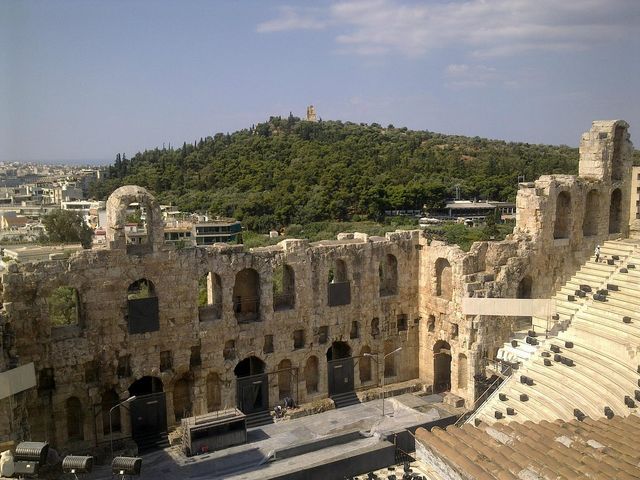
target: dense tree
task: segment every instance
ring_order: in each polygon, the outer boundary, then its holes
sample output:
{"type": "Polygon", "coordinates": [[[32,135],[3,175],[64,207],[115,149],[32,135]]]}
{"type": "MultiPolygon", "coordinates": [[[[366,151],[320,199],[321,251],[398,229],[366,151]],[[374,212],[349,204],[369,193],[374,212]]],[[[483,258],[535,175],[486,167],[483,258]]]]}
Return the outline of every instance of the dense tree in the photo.
{"type": "Polygon", "coordinates": [[[105,198],[115,189],[124,184],[137,184],[153,190],[161,202],[174,204],[181,210],[239,217],[248,228],[265,231],[294,223],[305,225],[310,222],[359,218],[381,220],[386,210],[436,208],[453,196],[458,184],[462,198],[515,200],[519,175],[530,181],[542,174],[577,173],[578,149],[562,146],[535,145],[440,134],[431,132],[336,121],[306,122],[289,114],[288,118],[273,117],[268,121],[231,134],[218,133],[199,142],[183,143],[182,148],[154,149],[139,153],[128,160],[124,154],[118,154],[105,179],[92,185],[91,192],[96,198],[105,198]]]}
{"type": "Polygon", "coordinates": [[[46,230],[46,240],[51,242],[60,243],[80,243],[85,248],[91,248],[92,238],[92,230],[84,221],[81,215],[75,212],[68,210],[54,210],[43,217],[42,222],[46,230]]]}

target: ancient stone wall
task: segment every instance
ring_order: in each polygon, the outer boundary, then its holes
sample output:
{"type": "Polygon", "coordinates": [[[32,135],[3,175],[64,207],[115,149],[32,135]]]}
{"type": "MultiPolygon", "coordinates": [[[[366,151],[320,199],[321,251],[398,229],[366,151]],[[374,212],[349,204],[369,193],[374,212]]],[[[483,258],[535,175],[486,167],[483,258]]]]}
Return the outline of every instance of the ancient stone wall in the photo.
{"type": "Polygon", "coordinates": [[[464,316],[461,311],[461,298],[466,297],[527,298],[547,298],[575,272],[593,252],[595,246],[608,239],[628,236],[632,154],[626,122],[620,121],[593,122],[591,130],[583,135],[580,148],[580,176],[562,175],[546,175],[535,181],[521,184],[517,196],[517,211],[515,232],[502,242],[477,242],[468,253],[456,247],[421,239],[420,279],[419,283],[421,324],[420,333],[420,378],[435,385],[435,379],[442,375],[438,370],[448,370],[450,391],[462,397],[471,405],[476,395],[473,388],[473,375],[481,371],[484,359],[492,359],[521,319],[498,316],[464,316]],[[451,265],[452,279],[447,274],[441,275],[441,264],[451,265]],[[450,367],[442,360],[442,355],[450,355],[450,367]],[[442,284],[452,283],[443,289],[442,284]]]}
{"type": "MultiPolygon", "coordinates": [[[[380,356],[390,348],[402,347],[386,377],[387,383],[417,378],[418,335],[417,276],[419,265],[418,232],[400,232],[382,238],[356,234],[356,238],[312,244],[303,240],[286,240],[276,246],[245,252],[241,246],[220,246],[130,253],[115,241],[111,250],[82,251],[70,259],[21,265],[12,264],[3,277],[5,308],[15,332],[21,363],[35,362],[40,386],[28,396],[30,438],[46,438],[60,446],[97,444],[109,437],[104,399],[115,392],[120,400],[129,398],[131,384],[145,377],[159,378],[167,400],[167,418],[170,425],[185,414],[201,414],[214,409],[236,406],[236,378],[234,370],[243,359],[255,356],[265,363],[269,379],[269,406],[275,405],[285,394],[302,403],[327,397],[327,351],[335,341],[347,344],[355,361],[355,389],[378,386],[385,365],[361,354],[365,352],[380,356]],[[131,312],[126,292],[140,278],[150,282],[158,302],[158,329],[141,333],[130,333],[131,312]],[[53,326],[48,303],[51,294],[62,286],[75,288],[79,301],[78,324],[53,326]],[[221,303],[219,315],[207,316],[208,307],[198,307],[199,279],[210,273],[218,275],[221,303]],[[294,296],[285,308],[274,305],[273,272],[284,264],[293,272],[294,296]],[[338,260],[344,264],[344,283],[350,287],[350,301],[343,305],[329,306],[329,274],[338,260]],[[254,299],[236,284],[244,281],[247,270],[259,279],[254,299]],[[253,302],[252,312],[241,312],[246,302],[253,302]],[[246,301],[233,298],[239,291],[246,301]],[[79,415],[80,426],[73,424],[79,415]]],[[[122,421],[120,436],[129,435],[128,422],[122,421]]],[[[24,432],[4,432],[0,434],[24,437],[24,432]]]]}
{"type": "MultiPolygon", "coordinates": [[[[303,403],[325,398],[335,386],[328,385],[334,358],[353,357],[354,389],[378,386],[384,374],[385,384],[419,378],[437,391],[451,391],[472,404],[476,396],[474,380],[487,358],[492,359],[521,318],[462,315],[462,297],[545,298],[576,271],[599,242],[629,234],[631,146],[625,122],[595,122],[581,142],[580,176],[552,175],[519,186],[515,232],[502,242],[478,242],[468,251],[422,237],[419,231],[390,233],[384,238],[342,233],[336,241],[286,240],[273,247],[244,251],[242,246],[222,245],[175,250],[164,245],[156,200],[141,187],[127,186],[117,190],[109,200],[109,249],[80,252],[69,259],[9,266],[2,278],[5,323],[0,316],[0,328],[14,334],[10,351],[3,339],[0,371],[18,354],[20,364],[35,362],[39,387],[16,398],[13,425],[4,420],[9,401],[0,400],[0,438],[47,439],[62,447],[92,446],[108,439],[108,411],[115,401],[140,392],[166,391],[166,417],[171,426],[181,417],[238,405],[238,375],[268,375],[267,404],[271,407],[288,395],[303,403]],[[144,204],[151,235],[147,246],[127,245],[124,232],[125,208],[132,202],[144,204]],[[54,312],[52,299],[61,286],[67,298],[77,298],[78,306],[69,312],[54,312]],[[402,348],[384,361],[383,354],[402,348]]],[[[116,438],[129,435],[126,409],[117,410],[116,438]]]]}

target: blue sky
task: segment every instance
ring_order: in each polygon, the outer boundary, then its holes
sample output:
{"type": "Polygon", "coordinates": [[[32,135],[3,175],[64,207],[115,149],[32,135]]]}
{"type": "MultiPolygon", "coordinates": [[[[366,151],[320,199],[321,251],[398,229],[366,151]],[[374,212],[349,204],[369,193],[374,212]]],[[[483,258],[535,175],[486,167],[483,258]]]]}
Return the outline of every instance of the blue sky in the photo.
{"type": "Polygon", "coordinates": [[[141,150],[244,128],[275,115],[304,115],[307,104],[314,104],[321,118],[364,122],[510,140],[575,145],[594,119],[623,118],[630,123],[632,140],[640,140],[640,0],[474,0],[422,1],[398,0],[280,1],[44,0],[0,0],[0,160],[112,160],[117,152],[134,153],[141,150]]]}

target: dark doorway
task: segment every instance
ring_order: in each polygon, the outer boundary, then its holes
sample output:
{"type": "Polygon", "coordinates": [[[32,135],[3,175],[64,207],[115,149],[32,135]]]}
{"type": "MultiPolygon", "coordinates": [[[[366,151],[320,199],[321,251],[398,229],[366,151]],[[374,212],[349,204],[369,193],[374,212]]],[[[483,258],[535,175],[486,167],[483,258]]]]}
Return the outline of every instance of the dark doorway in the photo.
{"type": "Polygon", "coordinates": [[[439,393],[449,391],[451,387],[451,346],[443,340],[436,342],[433,348],[434,362],[434,374],[433,393],[439,393]]]}
{"type": "Polygon", "coordinates": [[[327,350],[328,374],[328,385],[329,395],[336,395],[352,391],[354,390],[354,362],[351,356],[351,347],[345,342],[338,341],[332,343],[332,346],[327,350]]]}
{"type": "Polygon", "coordinates": [[[161,436],[167,431],[166,402],[162,381],[156,377],[145,376],[131,384],[129,391],[130,396],[136,396],[136,399],[130,402],[130,410],[132,438],[137,441],[138,440],[161,436]]]}
{"type": "Polygon", "coordinates": [[[237,378],[236,385],[236,396],[237,406],[244,414],[248,414],[269,409],[268,384],[268,376],[265,372],[266,365],[262,360],[254,356],[241,360],[235,367],[234,372],[237,378]]]}
{"type": "Polygon", "coordinates": [[[146,376],[137,380],[131,384],[128,390],[130,396],[141,396],[150,394],[163,392],[163,385],[161,380],[156,377],[146,376]]]}
{"type": "Polygon", "coordinates": [[[610,209],[609,224],[609,233],[611,234],[620,233],[622,229],[622,194],[620,189],[615,189],[611,195],[610,209]]]}

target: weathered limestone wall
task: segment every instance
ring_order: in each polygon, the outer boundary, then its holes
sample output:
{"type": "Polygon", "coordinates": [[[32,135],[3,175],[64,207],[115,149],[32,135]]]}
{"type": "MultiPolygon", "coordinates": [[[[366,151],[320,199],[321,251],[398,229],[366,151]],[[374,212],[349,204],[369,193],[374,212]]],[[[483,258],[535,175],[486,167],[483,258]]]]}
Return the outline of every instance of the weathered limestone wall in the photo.
{"type": "Polygon", "coordinates": [[[534,182],[521,184],[517,196],[516,226],[512,235],[503,242],[477,242],[467,254],[455,246],[421,240],[420,289],[420,315],[423,320],[420,331],[420,377],[428,383],[436,377],[434,346],[439,352],[443,341],[450,347],[451,363],[451,391],[465,399],[470,406],[474,400],[473,375],[481,371],[484,358],[493,359],[498,349],[508,338],[519,319],[497,316],[464,316],[461,312],[461,297],[517,298],[527,289],[527,298],[547,298],[575,272],[593,252],[596,245],[608,239],[628,236],[631,181],[632,148],[625,122],[620,121],[593,122],[591,130],[582,136],[580,151],[580,176],[560,175],[544,176],[534,182]],[[452,266],[451,295],[438,291],[438,263],[444,258],[452,266]],[[619,202],[614,200],[616,189],[619,202]],[[434,326],[428,327],[432,318],[434,326]]]}
{"type": "MultiPolygon", "coordinates": [[[[282,398],[284,389],[301,403],[325,398],[329,391],[327,352],[334,342],[346,343],[355,362],[354,388],[378,386],[384,373],[386,384],[419,377],[436,390],[450,390],[471,405],[476,397],[474,377],[510,335],[520,319],[498,316],[463,316],[461,309],[462,297],[546,298],[578,269],[599,242],[628,235],[631,200],[631,147],[625,121],[597,122],[581,141],[580,176],[552,175],[519,185],[516,228],[504,242],[476,242],[469,251],[421,237],[418,231],[387,234],[386,238],[342,233],[337,241],[285,240],[276,246],[244,252],[240,245],[174,250],[163,245],[157,202],[143,188],[130,186],[117,190],[109,200],[109,250],[82,251],[70,259],[10,266],[2,277],[5,323],[0,315],[0,328],[12,332],[10,349],[3,335],[0,370],[8,368],[11,355],[21,363],[35,362],[40,387],[16,398],[13,427],[5,420],[9,402],[0,400],[0,438],[48,439],[58,446],[94,445],[106,440],[104,400],[110,391],[120,399],[128,398],[130,385],[146,376],[159,379],[167,396],[167,419],[171,425],[185,408],[191,415],[236,405],[236,366],[253,355],[263,361],[269,374],[269,406],[282,398]],[[143,277],[153,283],[159,306],[159,329],[139,334],[129,334],[127,288],[143,277]],[[80,296],[79,324],[52,328],[47,299],[58,286],[73,286],[80,296]],[[149,216],[150,242],[145,246],[126,245],[123,210],[133,201],[143,203],[149,216]],[[284,264],[293,272],[293,308],[281,309],[273,302],[274,273],[284,264]],[[350,303],[329,307],[330,270],[334,280],[350,285],[350,303]],[[209,273],[210,307],[198,307],[198,280],[209,273]],[[69,442],[69,423],[80,417],[82,432],[69,442]],[[258,309],[257,321],[238,322],[242,315],[251,315],[258,309]],[[388,360],[386,369],[381,355],[402,348],[388,360]],[[70,398],[78,398],[79,406],[69,415],[70,398]],[[248,312],[239,298],[250,298],[248,312]],[[378,363],[363,353],[377,354],[378,363]],[[255,293],[250,279],[258,279],[255,293]]],[[[129,434],[124,408],[121,437],[129,434]]]]}
{"type": "MultiPolygon", "coordinates": [[[[77,397],[82,407],[84,444],[99,443],[105,438],[102,398],[112,388],[122,400],[129,396],[128,388],[135,380],[148,376],[160,378],[167,396],[167,417],[170,424],[175,420],[174,387],[179,382],[188,384],[190,414],[201,414],[210,410],[207,401],[207,378],[215,372],[220,380],[221,408],[236,405],[234,367],[243,359],[253,355],[265,361],[269,373],[290,365],[293,370],[284,374],[298,403],[327,397],[327,350],[335,340],[347,342],[356,361],[355,388],[367,388],[379,385],[383,366],[368,358],[372,371],[370,379],[360,382],[361,353],[383,354],[385,348],[403,348],[395,357],[395,373],[385,379],[388,384],[418,377],[418,337],[417,274],[419,266],[418,232],[389,233],[386,238],[359,238],[311,244],[307,241],[287,240],[275,247],[244,252],[241,245],[159,251],[139,256],[127,254],[124,249],[81,251],[69,260],[10,266],[3,278],[6,310],[16,334],[21,363],[35,361],[37,372],[53,369],[55,389],[40,389],[29,394],[29,425],[31,438],[47,438],[59,445],[67,445],[67,399],[77,397]],[[127,286],[142,278],[152,281],[159,301],[160,330],[141,334],[127,333],[127,286]],[[250,267],[259,275],[259,321],[239,324],[234,311],[233,291],[237,273],[250,267]],[[79,293],[81,315],[79,325],[51,327],[46,299],[59,286],[73,286],[79,293]],[[212,271],[222,279],[222,314],[220,320],[199,321],[198,279],[212,271]],[[295,273],[295,307],[289,310],[274,310],[272,290],[274,269],[286,263],[295,273]],[[351,303],[341,306],[328,306],[327,291],[328,273],[337,259],[344,261],[351,288],[351,303]],[[397,261],[397,293],[380,296],[379,265],[391,254],[397,261]],[[307,392],[305,368],[310,357],[316,357],[319,369],[317,392],[307,392]],[[130,357],[131,375],[118,375],[119,359],[130,357]],[[170,352],[171,368],[161,372],[161,352],[170,352]],[[304,346],[294,348],[295,330],[304,331],[304,346]],[[265,335],[273,335],[273,353],[264,353],[265,335]],[[201,366],[190,363],[193,348],[200,349],[201,366]],[[319,338],[320,326],[329,329],[326,341],[319,338]],[[399,315],[406,315],[406,330],[398,326],[399,315]],[[378,331],[372,331],[373,318],[379,319],[378,331]],[[222,352],[231,341],[234,347],[229,351],[222,352]]],[[[279,374],[269,375],[270,406],[279,402],[279,374]]],[[[27,432],[3,431],[0,435],[22,437],[27,432]]],[[[128,422],[123,421],[123,435],[127,435],[128,422]]]]}

